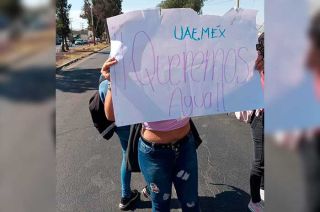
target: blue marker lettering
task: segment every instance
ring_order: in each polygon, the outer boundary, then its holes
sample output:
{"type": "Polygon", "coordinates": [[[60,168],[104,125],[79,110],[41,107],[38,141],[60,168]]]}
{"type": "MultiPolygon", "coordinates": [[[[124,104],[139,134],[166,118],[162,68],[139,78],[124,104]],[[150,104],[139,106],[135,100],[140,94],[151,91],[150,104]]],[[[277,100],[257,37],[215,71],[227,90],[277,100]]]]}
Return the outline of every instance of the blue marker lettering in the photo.
{"type": "Polygon", "coordinates": [[[182,33],[183,35],[183,30],[181,26],[181,37],[179,38],[177,37],[176,32],[176,27],[175,25],[174,34],[175,38],[179,40],[183,40],[182,35],[183,37],[182,33]]]}
{"type": "Polygon", "coordinates": [[[186,36],[189,35],[190,39],[192,39],[189,28],[189,26],[188,26],[184,35],[184,40],[186,36]]]}
{"type": "Polygon", "coordinates": [[[203,39],[203,36],[206,32],[208,39],[209,37],[209,28],[204,28],[206,29],[202,28],[201,39],[203,39]]]}
{"type": "Polygon", "coordinates": [[[218,29],[213,29],[212,27],[211,32],[211,38],[217,38],[217,35],[216,37],[215,33],[217,30],[218,29]]]}
{"type": "Polygon", "coordinates": [[[219,30],[220,34],[220,37],[224,37],[225,38],[224,32],[225,34],[226,29],[223,30],[223,32],[220,28],[219,30]]]}
{"type": "Polygon", "coordinates": [[[197,28],[193,28],[192,33],[192,39],[197,41],[201,39],[199,37],[195,38],[195,34],[197,34],[197,28]]]}

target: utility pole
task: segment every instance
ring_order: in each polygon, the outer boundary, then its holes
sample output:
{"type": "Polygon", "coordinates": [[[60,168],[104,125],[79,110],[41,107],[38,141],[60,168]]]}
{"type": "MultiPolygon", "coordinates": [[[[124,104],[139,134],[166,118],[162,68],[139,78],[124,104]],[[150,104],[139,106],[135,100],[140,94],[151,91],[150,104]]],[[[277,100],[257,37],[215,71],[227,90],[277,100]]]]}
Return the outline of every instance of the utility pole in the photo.
{"type": "Polygon", "coordinates": [[[92,27],[93,41],[94,45],[96,45],[95,38],[94,28],[93,15],[93,4],[92,0],[91,1],[91,23],[92,27]]]}
{"type": "Polygon", "coordinates": [[[240,7],[240,0],[235,0],[235,8],[237,11],[240,7]]]}
{"type": "Polygon", "coordinates": [[[73,37],[72,23],[73,19],[71,17],[70,19],[70,24],[71,28],[70,26],[71,30],[71,35],[72,39],[71,42],[73,43],[74,42],[73,37]]]}

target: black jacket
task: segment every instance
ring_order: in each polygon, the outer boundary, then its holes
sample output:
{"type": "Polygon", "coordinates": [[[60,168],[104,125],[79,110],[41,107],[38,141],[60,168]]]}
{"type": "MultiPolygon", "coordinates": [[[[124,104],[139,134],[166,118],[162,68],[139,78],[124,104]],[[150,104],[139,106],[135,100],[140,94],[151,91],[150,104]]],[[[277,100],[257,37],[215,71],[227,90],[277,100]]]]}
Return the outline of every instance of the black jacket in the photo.
{"type": "Polygon", "coordinates": [[[94,125],[101,135],[101,136],[107,140],[108,140],[113,136],[115,128],[115,122],[111,121],[106,118],[104,109],[104,105],[101,99],[100,98],[99,93],[97,90],[90,99],[89,102],[89,109],[91,116],[94,125]]]}
{"type": "MultiPolygon", "coordinates": [[[[138,162],[138,141],[139,141],[142,124],[135,124],[130,126],[130,133],[128,142],[128,146],[126,152],[126,167],[128,171],[135,172],[140,172],[140,168],[138,162]]],[[[195,125],[194,124],[191,118],[190,120],[190,124],[191,132],[192,132],[195,139],[196,144],[197,148],[202,143],[202,139],[200,137],[195,125]]]]}

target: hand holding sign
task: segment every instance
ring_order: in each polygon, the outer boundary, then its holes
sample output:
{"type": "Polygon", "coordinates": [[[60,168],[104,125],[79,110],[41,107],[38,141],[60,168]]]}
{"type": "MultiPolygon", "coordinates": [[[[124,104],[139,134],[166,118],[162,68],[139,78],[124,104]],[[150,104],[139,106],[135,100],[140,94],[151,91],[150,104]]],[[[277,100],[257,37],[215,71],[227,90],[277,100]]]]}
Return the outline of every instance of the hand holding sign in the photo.
{"type": "Polygon", "coordinates": [[[108,58],[103,65],[101,69],[101,74],[109,81],[111,81],[110,74],[110,67],[118,62],[114,57],[110,57],[112,58],[108,58]]]}

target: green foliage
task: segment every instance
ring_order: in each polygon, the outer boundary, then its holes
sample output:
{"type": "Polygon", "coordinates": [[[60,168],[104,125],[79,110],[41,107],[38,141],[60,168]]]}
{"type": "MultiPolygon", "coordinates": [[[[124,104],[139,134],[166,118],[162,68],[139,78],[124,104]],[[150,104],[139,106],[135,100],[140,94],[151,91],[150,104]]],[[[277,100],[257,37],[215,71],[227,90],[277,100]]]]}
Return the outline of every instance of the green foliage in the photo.
{"type": "MultiPolygon", "coordinates": [[[[71,8],[71,4],[70,3],[69,5],[67,0],[56,0],[56,31],[57,35],[61,36],[63,40],[62,45],[62,51],[65,51],[64,47],[65,43],[64,42],[66,39],[71,30],[70,29],[69,24],[70,26],[69,13],[71,8]]],[[[68,51],[68,47],[66,43],[66,47],[68,51]]]]}
{"type": "Polygon", "coordinates": [[[23,9],[19,0],[1,0],[0,3],[0,13],[1,15],[5,15],[10,18],[15,18],[20,16],[23,11],[23,9]]]}
{"type": "Polygon", "coordinates": [[[201,10],[206,0],[163,0],[158,6],[165,9],[166,8],[191,8],[197,12],[198,14],[202,14],[202,10],[201,10]]]}
{"type": "MultiPolygon", "coordinates": [[[[105,31],[106,33],[106,18],[121,14],[122,8],[122,0],[92,0],[93,8],[92,8],[94,31],[93,31],[96,37],[101,37],[101,36],[105,31]]],[[[84,4],[82,8],[82,12],[80,16],[82,18],[87,20],[88,25],[90,29],[92,29],[91,8],[91,0],[84,0],[84,4]]]]}

